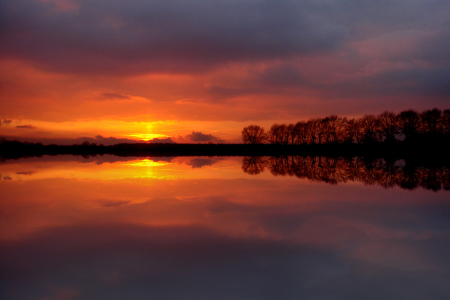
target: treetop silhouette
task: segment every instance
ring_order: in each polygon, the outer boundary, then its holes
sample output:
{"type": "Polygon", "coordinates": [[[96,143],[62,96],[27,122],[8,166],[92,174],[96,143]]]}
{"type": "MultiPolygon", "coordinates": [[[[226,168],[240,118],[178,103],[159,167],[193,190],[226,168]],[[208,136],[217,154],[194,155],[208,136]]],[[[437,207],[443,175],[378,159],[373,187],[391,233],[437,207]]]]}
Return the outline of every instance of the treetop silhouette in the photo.
{"type": "Polygon", "coordinates": [[[261,126],[253,125],[244,128],[242,132],[242,137],[244,144],[261,144],[266,143],[280,145],[328,144],[344,143],[365,144],[378,143],[382,142],[387,143],[392,143],[415,140],[426,141],[432,139],[450,139],[450,110],[441,111],[436,108],[419,113],[410,109],[397,114],[392,112],[386,111],[378,115],[366,115],[360,118],[352,119],[343,118],[333,115],[323,118],[315,118],[304,121],[300,121],[295,124],[273,124],[267,133],[261,126]]]}

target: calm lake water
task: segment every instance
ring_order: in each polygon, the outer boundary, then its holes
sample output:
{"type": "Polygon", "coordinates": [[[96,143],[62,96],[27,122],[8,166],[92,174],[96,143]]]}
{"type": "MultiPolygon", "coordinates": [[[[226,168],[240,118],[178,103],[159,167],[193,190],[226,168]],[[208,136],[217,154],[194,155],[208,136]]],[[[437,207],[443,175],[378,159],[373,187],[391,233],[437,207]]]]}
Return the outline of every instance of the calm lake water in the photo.
{"type": "MultiPolygon", "coordinates": [[[[68,156],[6,160],[0,164],[0,299],[331,299],[450,299],[450,191],[446,190],[446,183],[436,183],[437,178],[448,178],[448,170],[391,173],[391,177],[368,172],[372,167],[355,163],[351,169],[346,165],[338,170],[335,165],[331,175],[323,173],[333,167],[325,162],[314,161],[321,169],[299,171],[298,157],[292,168],[289,161],[235,157],[204,157],[146,158],[103,156],[87,158],[68,156]],[[405,189],[405,176],[423,180],[411,190],[405,189]]],[[[403,168],[401,162],[388,168],[403,168]]],[[[412,188],[408,178],[406,186],[412,188]]]]}

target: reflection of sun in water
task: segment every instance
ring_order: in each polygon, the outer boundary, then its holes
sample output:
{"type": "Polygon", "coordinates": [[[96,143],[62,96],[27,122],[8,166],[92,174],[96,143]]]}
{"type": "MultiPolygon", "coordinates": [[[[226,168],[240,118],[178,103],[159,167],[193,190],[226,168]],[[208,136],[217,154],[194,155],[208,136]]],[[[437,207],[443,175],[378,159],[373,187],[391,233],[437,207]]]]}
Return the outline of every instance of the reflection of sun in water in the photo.
{"type": "Polygon", "coordinates": [[[132,160],[116,161],[116,157],[107,155],[104,160],[87,162],[72,161],[70,157],[68,161],[46,161],[42,160],[33,162],[23,161],[19,161],[16,163],[0,164],[0,185],[6,185],[18,181],[28,182],[30,181],[54,179],[57,178],[81,181],[85,180],[90,181],[110,181],[127,179],[131,180],[134,178],[144,180],[136,182],[146,185],[153,184],[151,179],[176,180],[208,179],[219,178],[241,178],[247,176],[242,171],[240,164],[240,159],[233,159],[231,164],[223,164],[224,160],[216,164],[222,166],[221,172],[217,172],[215,168],[192,168],[192,158],[186,157],[179,157],[175,159],[154,158],[150,157],[140,158],[136,157],[132,160]],[[106,163],[111,160],[111,163],[106,163]]]}
{"type": "Polygon", "coordinates": [[[133,177],[150,178],[157,178],[161,179],[169,176],[165,175],[161,174],[161,169],[157,168],[163,166],[171,164],[167,162],[158,162],[148,159],[142,159],[142,160],[130,162],[125,164],[126,166],[133,167],[133,177]]]}
{"type": "Polygon", "coordinates": [[[158,167],[170,164],[171,163],[165,162],[156,162],[152,160],[147,159],[143,159],[143,160],[136,161],[128,163],[126,164],[130,166],[143,167],[158,167]]]}

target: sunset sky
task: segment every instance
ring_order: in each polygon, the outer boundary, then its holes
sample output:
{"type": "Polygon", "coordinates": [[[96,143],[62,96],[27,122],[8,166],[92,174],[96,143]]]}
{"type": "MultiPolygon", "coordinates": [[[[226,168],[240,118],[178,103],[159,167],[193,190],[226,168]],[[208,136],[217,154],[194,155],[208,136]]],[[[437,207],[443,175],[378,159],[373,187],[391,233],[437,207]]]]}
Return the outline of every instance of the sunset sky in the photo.
{"type": "Polygon", "coordinates": [[[158,139],[162,141],[189,142],[240,142],[240,130],[251,123],[267,127],[276,122],[291,122],[334,114],[351,117],[380,113],[385,110],[397,112],[411,108],[419,111],[436,107],[442,109],[450,109],[450,1],[436,0],[384,0],[380,1],[332,0],[275,1],[251,0],[247,1],[177,0],[158,1],[128,0],[0,0],[0,136],[36,142],[76,143],[85,140],[108,144],[124,141],[158,139]]]}

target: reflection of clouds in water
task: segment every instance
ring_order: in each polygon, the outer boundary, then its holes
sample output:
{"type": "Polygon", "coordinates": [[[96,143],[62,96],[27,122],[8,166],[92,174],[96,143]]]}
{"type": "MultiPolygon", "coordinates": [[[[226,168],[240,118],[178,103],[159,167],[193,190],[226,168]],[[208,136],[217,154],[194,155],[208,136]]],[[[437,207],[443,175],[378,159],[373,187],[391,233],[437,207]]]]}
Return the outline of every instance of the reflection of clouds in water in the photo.
{"type": "Polygon", "coordinates": [[[36,173],[36,171],[25,171],[23,172],[16,172],[16,174],[21,175],[32,175],[36,173]]]}
{"type": "Polygon", "coordinates": [[[10,181],[13,179],[8,175],[2,175],[4,176],[0,175],[1,182],[2,181],[10,181]]]}
{"type": "MultiPolygon", "coordinates": [[[[131,294],[137,293],[135,299],[283,299],[293,299],[301,294],[305,299],[330,298],[337,299],[362,298],[369,293],[373,299],[408,299],[413,293],[419,299],[429,298],[428,288],[432,287],[435,295],[443,296],[449,293],[450,289],[445,283],[449,278],[448,273],[443,272],[448,263],[439,269],[416,270],[412,273],[393,265],[389,266],[347,256],[346,249],[311,245],[283,240],[232,237],[198,226],[180,226],[150,227],[123,224],[65,227],[42,231],[25,240],[9,244],[1,243],[4,255],[1,259],[6,272],[17,269],[15,262],[21,262],[25,272],[6,277],[4,283],[7,288],[2,291],[4,299],[25,298],[38,294],[47,295],[52,292],[47,287],[74,288],[82,299],[98,299],[98,295],[108,298],[126,298],[131,294]],[[35,285],[35,278],[40,278],[41,285],[35,285]]],[[[434,250],[437,240],[428,242],[430,250],[434,250]]]]}
{"type": "Polygon", "coordinates": [[[204,166],[210,166],[217,162],[221,160],[221,158],[215,157],[213,158],[193,158],[188,161],[186,161],[186,164],[191,166],[193,168],[201,168],[204,166]]]}
{"type": "MultiPolygon", "coordinates": [[[[0,211],[8,211],[8,215],[1,219],[0,258],[2,281],[0,299],[58,298],[91,299],[105,298],[164,299],[295,299],[300,295],[306,299],[433,299],[445,299],[450,292],[449,232],[450,204],[446,191],[434,192],[419,189],[412,192],[395,188],[387,190],[359,184],[330,185],[285,177],[264,177],[260,175],[246,178],[218,179],[151,180],[140,178],[110,181],[52,178],[45,180],[3,184],[0,211]]],[[[189,163],[213,163],[215,158],[200,159],[184,157],[172,160],[194,173],[189,163]]],[[[105,167],[92,164],[92,171],[105,167]]]]}
{"type": "MultiPolygon", "coordinates": [[[[78,227],[57,229],[39,233],[37,238],[24,241],[8,249],[8,255],[30,267],[28,276],[19,278],[26,285],[20,290],[23,296],[27,293],[49,293],[45,289],[36,291],[32,284],[35,276],[41,273],[45,275],[40,279],[47,286],[69,286],[74,282],[78,283],[77,290],[84,299],[94,299],[95,295],[102,294],[106,298],[127,296],[132,291],[142,295],[142,299],[155,297],[168,299],[191,298],[202,299],[246,298],[259,297],[269,294],[273,296],[290,297],[301,291],[302,284],[316,280],[320,281],[320,275],[333,274],[346,267],[335,256],[326,250],[299,245],[254,239],[231,238],[197,226],[156,228],[128,225],[116,226],[78,227]],[[83,280],[85,274],[94,274],[88,281],[83,280]],[[58,245],[49,254],[48,247],[58,245]],[[50,268],[54,272],[45,272],[50,268]]],[[[12,284],[8,278],[6,283],[12,284]]]]}

